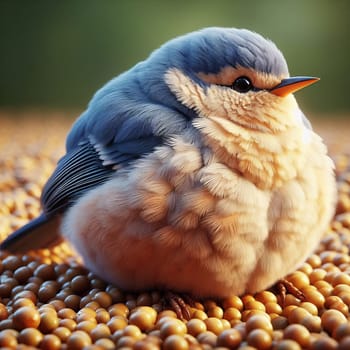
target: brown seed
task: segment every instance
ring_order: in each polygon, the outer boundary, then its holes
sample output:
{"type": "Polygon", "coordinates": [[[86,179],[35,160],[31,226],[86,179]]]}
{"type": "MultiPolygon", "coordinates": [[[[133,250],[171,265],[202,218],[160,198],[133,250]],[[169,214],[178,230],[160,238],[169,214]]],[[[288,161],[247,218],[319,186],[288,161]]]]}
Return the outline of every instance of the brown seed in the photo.
{"type": "Polygon", "coordinates": [[[212,347],[216,346],[217,340],[217,335],[210,331],[206,331],[201,333],[196,337],[199,343],[202,344],[208,345],[212,347]]]}
{"type": "Polygon", "coordinates": [[[85,320],[78,323],[76,327],[76,330],[80,330],[85,332],[86,333],[90,334],[92,330],[96,327],[97,324],[96,321],[89,320],[85,320]]]}
{"type": "Polygon", "coordinates": [[[252,330],[257,329],[262,329],[265,331],[270,335],[272,335],[273,328],[269,318],[261,315],[254,315],[247,320],[246,325],[246,330],[249,334],[252,330]]]}
{"type": "Polygon", "coordinates": [[[324,330],[330,333],[331,334],[340,324],[348,322],[347,321],[347,320],[343,313],[337,310],[327,310],[322,314],[321,319],[321,324],[324,330]]]}
{"type": "Polygon", "coordinates": [[[217,335],[221,333],[223,330],[223,325],[220,319],[213,317],[209,317],[203,321],[205,324],[208,331],[212,332],[217,335]]]}
{"type": "Polygon", "coordinates": [[[40,323],[39,328],[42,333],[46,334],[51,332],[59,326],[59,320],[57,316],[56,311],[52,312],[47,312],[42,313],[40,317],[40,323]]]}
{"type": "Polygon", "coordinates": [[[112,333],[113,333],[118,330],[123,329],[127,326],[128,323],[126,318],[122,316],[113,316],[107,323],[107,325],[112,333]]]}
{"type": "Polygon", "coordinates": [[[99,308],[95,310],[96,312],[96,319],[98,323],[106,323],[110,320],[110,316],[107,310],[102,308],[99,308]]]}
{"type": "MultiPolygon", "coordinates": [[[[3,320],[7,319],[8,315],[8,311],[5,305],[1,303],[0,304],[0,321],[3,320]]],[[[25,298],[24,300],[26,300],[25,298]]]]}
{"type": "Polygon", "coordinates": [[[288,276],[288,281],[292,283],[297,289],[301,290],[306,287],[310,285],[310,281],[308,276],[303,272],[299,271],[296,271],[294,272],[288,276]]]}
{"type": "Polygon", "coordinates": [[[61,326],[59,327],[57,327],[53,332],[53,334],[57,335],[60,338],[61,342],[66,342],[69,337],[71,334],[71,330],[65,327],[61,326]]]}
{"type": "Polygon", "coordinates": [[[220,346],[225,347],[230,349],[234,349],[238,347],[242,340],[242,339],[241,335],[239,331],[235,329],[228,329],[226,330],[225,330],[218,336],[217,341],[217,346],[220,346]]]}
{"type": "Polygon", "coordinates": [[[245,303],[245,309],[248,310],[259,310],[265,312],[266,310],[264,304],[256,300],[252,300],[245,303]]]}
{"type": "Polygon", "coordinates": [[[14,272],[13,276],[19,283],[23,284],[32,276],[33,272],[29,267],[25,266],[19,266],[14,272]]]}
{"type": "Polygon", "coordinates": [[[343,323],[339,324],[335,329],[334,327],[332,334],[332,338],[333,338],[338,341],[345,337],[350,336],[350,324],[348,321],[347,323],[343,323]]]}
{"type": "Polygon", "coordinates": [[[122,333],[124,336],[128,336],[132,337],[136,339],[140,339],[142,337],[142,333],[138,327],[134,325],[127,325],[129,326],[125,327],[122,333]]]}
{"type": "Polygon", "coordinates": [[[100,338],[102,339],[98,339],[95,343],[95,345],[101,347],[101,350],[104,349],[108,349],[106,350],[112,349],[110,350],[115,349],[115,345],[113,341],[107,338],[100,338]]]}
{"type": "Polygon", "coordinates": [[[316,332],[318,333],[322,331],[321,320],[321,318],[317,316],[313,316],[311,315],[306,317],[300,321],[300,324],[306,327],[309,331],[310,332],[316,332]]]}
{"type": "Polygon", "coordinates": [[[247,336],[247,344],[251,346],[261,350],[270,349],[272,343],[272,339],[270,334],[264,330],[262,329],[253,329],[247,336]]]}
{"type": "Polygon", "coordinates": [[[34,308],[29,306],[25,306],[16,310],[14,314],[13,315],[13,322],[15,329],[20,330],[27,328],[36,328],[39,326],[40,322],[40,315],[38,311],[34,308]]]}
{"type": "Polygon", "coordinates": [[[295,309],[291,310],[288,316],[288,320],[290,324],[295,323],[299,323],[305,318],[312,315],[307,311],[307,310],[301,307],[296,307],[295,309]]]}
{"type": "Polygon", "coordinates": [[[338,344],[334,339],[327,337],[321,337],[317,339],[311,344],[311,350],[336,350],[340,348],[338,348],[338,344]]]}
{"type": "Polygon", "coordinates": [[[35,347],[39,345],[39,344],[43,338],[43,336],[41,332],[35,328],[29,328],[29,327],[22,330],[21,331],[18,336],[18,342],[24,344],[35,347]]]}
{"type": "Polygon", "coordinates": [[[48,283],[41,285],[38,291],[38,297],[40,301],[41,302],[45,303],[49,301],[51,299],[55,297],[59,288],[57,282],[52,282],[54,283],[48,283]]]}
{"type": "Polygon", "coordinates": [[[15,349],[18,343],[17,340],[17,334],[14,334],[8,330],[2,330],[0,333],[0,347],[2,348],[6,348],[15,349]]]}
{"type": "Polygon", "coordinates": [[[97,292],[93,297],[93,301],[96,301],[101,307],[106,308],[106,309],[112,305],[112,299],[110,295],[108,293],[104,292],[97,292]]]}
{"type": "Polygon", "coordinates": [[[42,264],[38,266],[37,267],[34,272],[34,276],[41,278],[43,280],[56,280],[57,274],[56,276],[55,266],[52,264],[42,264]]]}
{"type": "Polygon", "coordinates": [[[108,311],[111,317],[119,315],[122,316],[127,317],[129,313],[129,309],[127,308],[125,304],[121,303],[111,305],[108,309],[108,311]]]}
{"type": "Polygon", "coordinates": [[[21,298],[25,298],[30,300],[34,303],[32,304],[36,304],[37,300],[37,297],[34,292],[25,290],[23,290],[15,295],[13,299],[16,300],[21,298]]]}
{"type": "Polygon", "coordinates": [[[237,296],[232,296],[223,300],[223,305],[224,309],[226,309],[230,307],[233,307],[239,310],[239,311],[243,310],[243,303],[242,299],[237,296]]]}
{"type": "Polygon", "coordinates": [[[59,322],[59,326],[62,327],[68,328],[72,333],[76,328],[77,324],[74,320],[70,319],[61,319],[59,322]]]}
{"type": "Polygon", "coordinates": [[[338,349],[336,350],[349,350],[350,348],[350,336],[347,336],[345,337],[340,341],[338,345],[338,349]]]}
{"type": "Polygon", "coordinates": [[[90,286],[90,282],[87,276],[85,275],[76,275],[72,280],[70,284],[71,287],[73,292],[78,294],[88,290],[88,289],[90,286]]]}
{"type": "Polygon", "coordinates": [[[108,338],[111,334],[111,332],[107,325],[105,324],[98,324],[91,330],[90,335],[91,337],[94,342],[98,339],[104,338],[108,338]]]}
{"type": "Polygon", "coordinates": [[[67,341],[67,349],[70,350],[79,350],[84,348],[92,344],[91,338],[85,332],[77,330],[72,333],[69,337],[67,341]]]}
{"type": "Polygon", "coordinates": [[[283,316],[279,316],[271,320],[271,323],[273,327],[273,329],[277,330],[286,328],[287,327],[289,323],[287,318],[283,316]]]}
{"type": "Polygon", "coordinates": [[[284,339],[290,339],[296,341],[302,348],[306,348],[309,346],[310,342],[310,334],[306,327],[303,326],[298,324],[292,324],[285,328],[283,335],[284,339]]]}
{"type": "Polygon", "coordinates": [[[64,300],[64,304],[65,302],[66,307],[70,308],[76,311],[77,310],[79,309],[80,305],[80,296],[73,294],[69,294],[64,300]]]}
{"type": "Polygon", "coordinates": [[[290,339],[286,339],[284,340],[280,340],[282,341],[278,342],[274,348],[274,350],[301,350],[301,349],[300,345],[295,341],[290,339]]]}
{"type": "Polygon", "coordinates": [[[141,331],[145,331],[149,330],[154,327],[157,318],[157,314],[155,310],[152,308],[148,306],[140,306],[132,312],[129,318],[129,324],[134,325],[136,325],[141,331]]]}
{"type": "Polygon", "coordinates": [[[186,322],[187,332],[195,337],[199,334],[206,331],[207,329],[205,322],[199,319],[191,319],[187,323],[186,322]]]}
{"type": "Polygon", "coordinates": [[[185,324],[181,321],[177,319],[170,318],[164,322],[160,327],[160,335],[162,339],[164,339],[169,336],[173,334],[183,335],[186,333],[187,329],[185,324]]]}
{"type": "Polygon", "coordinates": [[[166,338],[163,345],[163,349],[166,350],[185,350],[189,349],[189,346],[187,342],[182,335],[174,334],[166,338]]]}
{"type": "Polygon", "coordinates": [[[14,271],[18,268],[23,264],[21,260],[18,256],[10,255],[9,256],[5,258],[2,262],[2,266],[3,270],[7,270],[14,271]]]}
{"type": "Polygon", "coordinates": [[[70,319],[74,320],[76,316],[76,312],[73,310],[69,308],[61,308],[57,313],[58,316],[62,319],[70,319]]]}
{"type": "Polygon", "coordinates": [[[45,334],[40,344],[40,349],[45,350],[57,350],[61,349],[61,339],[57,336],[53,334],[45,334]]]}
{"type": "Polygon", "coordinates": [[[226,309],[225,309],[224,313],[223,318],[230,321],[233,320],[240,320],[241,318],[241,312],[237,309],[233,307],[231,307],[226,309]]]}
{"type": "Polygon", "coordinates": [[[320,309],[323,307],[325,300],[324,296],[318,291],[312,287],[311,286],[304,289],[303,288],[303,293],[305,297],[305,301],[311,302],[313,304],[319,309],[320,309]]]}

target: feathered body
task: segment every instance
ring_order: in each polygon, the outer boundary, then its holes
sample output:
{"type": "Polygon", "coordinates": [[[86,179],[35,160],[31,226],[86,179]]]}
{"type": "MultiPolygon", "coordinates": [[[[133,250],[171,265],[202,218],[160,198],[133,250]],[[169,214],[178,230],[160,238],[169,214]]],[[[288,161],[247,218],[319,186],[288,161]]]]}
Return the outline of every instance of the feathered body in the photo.
{"type": "MultiPolygon", "coordinates": [[[[262,290],[298,267],[315,248],[333,215],[336,194],[332,162],[320,137],[314,133],[292,94],[280,96],[274,94],[273,89],[289,76],[285,60],[273,43],[252,32],[235,29],[209,28],[170,41],[152,54],[148,59],[111,81],[95,95],[86,111],[76,122],[67,138],[67,152],[43,191],[44,222],[62,221],[61,231],[81,255],[87,267],[105,279],[127,290],[140,290],[160,288],[206,296],[220,297],[262,290]],[[243,93],[230,86],[240,77],[247,77],[254,87],[243,93]]],[[[22,233],[14,236],[15,246],[20,246],[22,233]]],[[[40,232],[41,223],[25,232],[40,232]]],[[[57,239],[58,231],[52,230],[53,234],[57,239]]]]}

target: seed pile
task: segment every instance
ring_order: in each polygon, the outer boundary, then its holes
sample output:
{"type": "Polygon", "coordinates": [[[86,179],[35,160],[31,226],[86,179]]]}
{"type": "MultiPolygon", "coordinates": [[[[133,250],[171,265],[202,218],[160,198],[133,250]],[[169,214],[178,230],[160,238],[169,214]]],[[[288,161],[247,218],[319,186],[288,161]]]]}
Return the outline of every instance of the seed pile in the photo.
{"type": "MultiPolygon", "coordinates": [[[[196,300],[191,309],[191,319],[187,321],[178,320],[174,311],[164,308],[161,295],[157,291],[131,295],[107,283],[82,267],[73,250],[65,243],[53,248],[18,256],[0,252],[0,347],[6,349],[112,349],[116,348],[142,350],[171,349],[239,349],[244,350],[262,349],[289,350],[308,349],[350,349],[350,164],[350,143],[345,145],[335,129],[328,130],[331,153],[335,157],[339,196],[335,217],[318,248],[299,269],[286,278],[304,293],[304,301],[288,293],[282,306],[279,294],[274,289],[263,291],[255,295],[233,296],[224,300],[196,300]]],[[[70,123],[58,118],[51,118],[45,122],[41,120],[12,120],[1,119],[0,138],[0,239],[4,238],[11,232],[38,214],[41,188],[54,168],[57,160],[64,150],[64,139],[70,123]]]]}

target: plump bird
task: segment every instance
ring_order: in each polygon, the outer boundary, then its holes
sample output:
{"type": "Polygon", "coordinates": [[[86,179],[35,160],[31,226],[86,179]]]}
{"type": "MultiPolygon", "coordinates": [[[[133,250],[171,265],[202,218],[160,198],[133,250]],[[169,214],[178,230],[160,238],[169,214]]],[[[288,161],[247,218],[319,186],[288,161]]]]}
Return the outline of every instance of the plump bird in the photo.
{"type": "Polygon", "coordinates": [[[225,297],[233,294],[252,293],[265,289],[300,265],[315,248],[325,231],[334,211],[336,192],[333,164],[321,139],[313,130],[295,100],[293,93],[319,79],[308,77],[290,77],[284,56],[272,42],[249,30],[213,27],[201,30],[173,39],[156,50],[144,61],[110,81],[95,94],[84,113],[75,122],[66,141],[66,152],[44,188],[41,199],[43,211],[39,217],[8,237],[0,247],[14,253],[51,246],[64,238],[71,242],[89,269],[103,278],[130,292],[156,288],[188,293],[201,297],[225,297]]]}

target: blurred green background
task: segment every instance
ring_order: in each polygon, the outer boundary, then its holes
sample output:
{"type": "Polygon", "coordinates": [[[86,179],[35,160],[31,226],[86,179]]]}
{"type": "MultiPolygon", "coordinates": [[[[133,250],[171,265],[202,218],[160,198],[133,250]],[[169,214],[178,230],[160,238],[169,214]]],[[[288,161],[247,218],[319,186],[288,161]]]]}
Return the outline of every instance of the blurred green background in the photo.
{"type": "Polygon", "coordinates": [[[286,56],[291,74],[321,76],[321,82],[298,93],[298,100],[305,110],[316,115],[347,115],[350,110],[350,99],[348,95],[348,71],[350,59],[350,1],[346,0],[242,1],[227,0],[195,1],[184,0],[170,1],[120,1],[76,0],[66,1],[38,0],[34,1],[0,0],[0,108],[25,108],[84,109],[95,90],[108,80],[148,56],[150,52],[166,41],[178,35],[207,26],[245,27],[256,31],[273,40],[286,56]]]}

